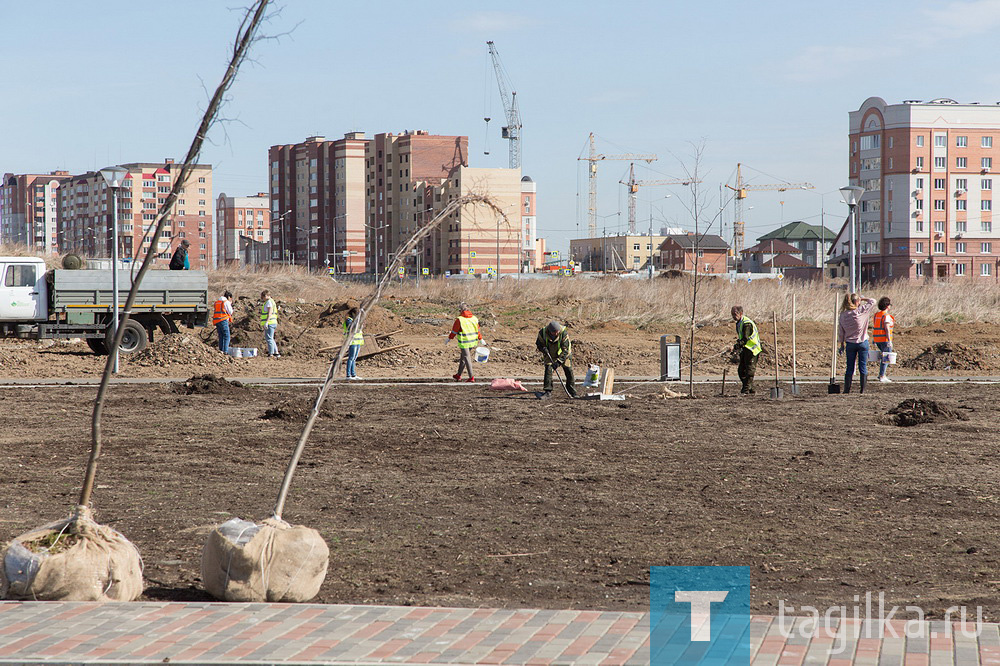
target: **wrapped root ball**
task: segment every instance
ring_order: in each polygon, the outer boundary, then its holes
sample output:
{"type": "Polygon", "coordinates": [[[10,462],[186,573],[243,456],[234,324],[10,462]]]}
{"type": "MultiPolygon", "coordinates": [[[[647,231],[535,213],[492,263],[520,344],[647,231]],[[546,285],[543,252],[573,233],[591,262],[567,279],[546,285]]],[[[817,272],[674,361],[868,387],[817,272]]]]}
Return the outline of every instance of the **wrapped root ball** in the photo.
{"type": "Polygon", "coordinates": [[[143,592],[142,563],[137,548],[115,529],[95,523],[86,509],[80,508],[76,516],[53,523],[16,537],[2,548],[3,565],[0,569],[0,598],[58,601],[134,601],[143,592]]]}
{"type": "Polygon", "coordinates": [[[270,518],[260,524],[235,518],[218,526],[210,533],[203,551],[201,573],[206,590],[220,600],[239,602],[306,602],[318,593],[325,577],[329,561],[329,548],[317,530],[300,525],[292,526],[280,519],[270,518]]]}

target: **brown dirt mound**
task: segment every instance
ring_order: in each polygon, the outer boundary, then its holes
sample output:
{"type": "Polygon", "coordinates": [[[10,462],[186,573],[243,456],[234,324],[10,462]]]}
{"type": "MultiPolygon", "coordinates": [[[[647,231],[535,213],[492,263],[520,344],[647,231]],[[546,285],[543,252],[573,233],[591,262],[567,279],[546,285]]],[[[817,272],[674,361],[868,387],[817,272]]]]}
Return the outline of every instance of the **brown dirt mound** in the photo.
{"type": "Polygon", "coordinates": [[[931,400],[921,399],[907,399],[888,411],[890,423],[897,426],[908,427],[938,421],[968,420],[968,417],[948,405],[931,400]]]}
{"type": "Polygon", "coordinates": [[[196,334],[178,333],[159,337],[144,350],[133,355],[124,357],[127,363],[146,367],[155,366],[170,366],[176,364],[214,365],[224,366],[233,364],[235,360],[202,341],[196,334]]]}
{"type": "Polygon", "coordinates": [[[948,342],[942,342],[926,348],[916,357],[901,362],[900,366],[924,370],[954,370],[979,371],[987,369],[991,365],[986,361],[986,356],[982,351],[960,344],[948,342]]]}
{"type": "MultiPolygon", "coordinates": [[[[294,422],[304,422],[308,417],[312,409],[314,403],[310,400],[308,403],[304,402],[285,402],[273,405],[263,412],[259,418],[263,420],[276,420],[294,422]]],[[[337,416],[337,412],[325,404],[320,410],[320,417],[325,418],[332,418],[337,416]]]]}
{"type": "Polygon", "coordinates": [[[174,383],[170,386],[172,391],[183,395],[204,394],[227,395],[239,395],[247,393],[250,389],[240,382],[227,380],[213,374],[195,375],[183,383],[174,383]]]}

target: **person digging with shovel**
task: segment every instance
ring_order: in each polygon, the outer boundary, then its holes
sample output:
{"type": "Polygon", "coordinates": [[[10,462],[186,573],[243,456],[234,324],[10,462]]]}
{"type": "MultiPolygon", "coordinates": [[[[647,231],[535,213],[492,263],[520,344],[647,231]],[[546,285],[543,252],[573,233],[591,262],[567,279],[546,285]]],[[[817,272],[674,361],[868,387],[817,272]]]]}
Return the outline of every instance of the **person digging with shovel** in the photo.
{"type": "Polygon", "coordinates": [[[542,398],[551,396],[553,385],[552,376],[561,366],[565,373],[565,388],[570,397],[575,398],[577,395],[574,384],[574,377],[571,365],[571,342],[565,327],[557,321],[551,321],[539,331],[536,341],[536,348],[543,354],[544,360],[543,394],[542,398]]]}
{"type": "Polygon", "coordinates": [[[755,395],[754,380],[758,356],[762,349],[756,324],[748,317],[744,316],[743,307],[736,305],[731,308],[731,315],[736,324],[737,340],[732,349],[739,355],[738,375],[742,383],[741,395],[755,395]]]}

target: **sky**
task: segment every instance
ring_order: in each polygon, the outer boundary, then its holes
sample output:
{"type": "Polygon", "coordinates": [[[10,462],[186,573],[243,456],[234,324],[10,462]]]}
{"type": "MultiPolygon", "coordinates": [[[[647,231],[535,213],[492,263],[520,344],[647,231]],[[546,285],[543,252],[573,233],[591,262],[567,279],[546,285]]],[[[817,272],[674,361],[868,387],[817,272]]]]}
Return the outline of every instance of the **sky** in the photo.
{"type": "MultiPolygon", "coordinates": [[[[506,3],[289,0],[278,3],[233,90],[200,160],[214,166],[215,194],[244,195],[267,191],[267,148],[319,134],[333,140],[353,131],[398,133],[410,129],[469,136],[471,167],[507,167],[507,142],[500,138],[503,110],[485,41],[493,40],[521,104],[523,170],[538,186],[538,231],[553,249],[567,249],[569,239],[587,235],[587,183],[584,156],[591,131],[600,154],[654,153],[658,161],[636,164],[638,179],[676,179],[698,169],[702,222],[727,235],[734,210],[722,185],[734,183],[737,162],[750,184],[811,182],[816,189],[751,193],[746,202],[746,244],[784,223],[799,219],[835,228],[847,213],[837,190],[847,184],[848,113],[873,95],[892,103],[943,97],[986,104],[1000,102],[1000,68],[996,68],[995,35],[1000,26],[1000,0],[905,0],[818,2],[634,1],[628,4],[585,0],[506,3]]],[[[100,3],[0,0],[0,20],[5,27],[0,53],[6,66],[0,97],[0,172],[33,173],[64,169],[78,173],[112,164],[182,158],[224,66],[243,10],[232,0],[174,0],[158,3],[100,3]]],[[[693,229],[691,188],[652,185],[639,189],[638,229],[667,225],[693,229]]],[[[598,165],[599,232],[617,233],[627,226],[626,180],[629,162],[608,160],[598,165]]]]}

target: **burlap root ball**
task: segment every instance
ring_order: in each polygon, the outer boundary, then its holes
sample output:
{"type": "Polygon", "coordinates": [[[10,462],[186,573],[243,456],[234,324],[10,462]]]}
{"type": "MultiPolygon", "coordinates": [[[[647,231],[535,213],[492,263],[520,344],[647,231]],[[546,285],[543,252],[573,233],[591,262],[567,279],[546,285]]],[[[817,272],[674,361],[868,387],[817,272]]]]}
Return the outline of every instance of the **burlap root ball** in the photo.
{"type": "Polygon", "coordinates": [[[203,551],[201,573],[206,590],[220,600],[239,602],[305,602],[315,597],[324,581],[329,562],[329,548],[317,530],[300,525],[292,526],[281,520],[272,517],[259,524],[234,518],[218,526],[210,533],[203,551]]]}
{"type": "Polygon", "coordinates": [[[0,570],[0,598],[57,601],[134,601],[143,592],[142,562],[136,547],[116,530],[93,521],[88,510],[80,506],[75,516],[50,524],[21,535],[4,545],[0,570]]]}

